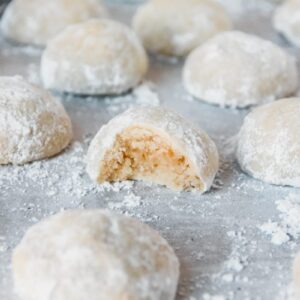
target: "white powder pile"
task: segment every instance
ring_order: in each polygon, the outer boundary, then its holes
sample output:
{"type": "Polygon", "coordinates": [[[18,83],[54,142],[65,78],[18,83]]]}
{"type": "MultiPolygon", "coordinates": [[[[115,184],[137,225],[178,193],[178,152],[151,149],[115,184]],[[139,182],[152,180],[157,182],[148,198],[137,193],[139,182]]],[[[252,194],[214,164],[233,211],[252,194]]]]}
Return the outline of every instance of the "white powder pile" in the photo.
{"type": "Polygon", "coordinates": [[[82,145],[78,142],[75,142],[61,155],[49,160],[38,161],[33,163],[22,166],[2,166],[0,169],[0,188],[2,193],[5,191],[7,186],[15,186],[16,189],[20,189],[26,194],[28,183],[34,184],[37,189],[45,190],[45,193],[50,196],[54,196],[60,192],[75,194],[85,194],[88,188],[82,190],[81,187],[82,183],[80,178],[84,171],[84,166],[81,159],[84,157],[82,145]]]}
{"type": "Polygon", "coordinates": [[[136,195],[133,193],[130,194],[125,196],[123,201],[121,202],[110,202],[108,203],[108,207],[111,209],[118,209],[123,207],[127,207],[132,208],[140,206],[142,204],[141,199],[141,197],[136,195]]]}
{"type": "Polygon", "coordinates": [[[270,220],[259,227],[263,232],[271,236],[271,242],[276,245],[281,245],[287,242],[292,241],[300,237],[300,198],[298,194],[291,193],[284,199],[276,202],[277,209],[280,213],[279,216],[280,222],[274,222],[270,220]]]}
{"type": "MultiPolygon", "coordinates": [[[[203,296],[203,300],[226,300],[226,298],[222,295],[212,295],[205,293],[203,296]]],[[[196,300],[195,297],[194,299],[196,300]]]]}
{"type": "MultiPolygon", "coordinates": [[[[224,283],[230,284],[235,281],[236,282],[247,282],[249,277],[240,276],[239,273],[243,271],[247,267],[248,263],[248,255],[246,255],[247,249],[249,242],[245,236],[245,229],[241,228],[240,230],[234,231],[227,231],[227,235],[232,241],[232,249],[228,259],[224,263],[221,272],[216,275],[216,279],[217,278],[221,279],[224,283]]],[[[255,241],[250,241],[251,246],[257,247],[255,241]]]]}
{"type": "Polygon", "coordinates": [[[140,85],[133,90],[133,95],[136,100],[136,103],[140,105],[147,105],[159,106],[160,104],[160,100],[156,91],[155,85],[151,82],[149,81],[145,81],[140,85]]]}
{"type": "Polygon", "coordinates": [[[160,105],[160,100],[154,84],[149,81],[145,81],[138,86],[129,94],[112,98],[110,97],[104,99],[105,103],[108,105],[107,108],[109,112],[113,115],[120,113],[131,107],[136,106],[156,106],[160,105]]]}
{"type": "Polygon", "coordinates": [[[297,295],[297,291],[293,283],[291,283],[285,288],[279,291],[278,295],[275,300],[299,300],[299,297],[297,295]]]}
{"type": "MultiPolygon", "coordinates": [[[[41,211],[41,206],[45,205],[51,207],[50,215],[56,213],[57,209],[62,210],[75,207],[83,208],[94,206],[93,202],[88,199],[99,199],[96,205],[102,207],[110,209],[129,216],[135,217],[145,222],[152,222],[157,220],[157,215],[141,211],[140,208],[146,205],[143,198],[143,193],[138,195],[139,188],[135,187],[136,183],[133,181],[127,181],[111,183],[107,182],[100,184],[93,183],[86,172],[86,153],[90,140],[90,136],[82,142],[75,141],[61,154],[53,158],[34,162],[30,164],[26,164],[22,166],[3,165],[0,169],[0,198],[10,199],[12,194],[25,195],[31,193],[35,200],[33,202],[22,202],[22,205],[10,208],[13,213],[18,210],[26,212],[29,209],[33,211],[41,211]],[[36,195],[43,195],[43,197],[39,197],[35,199],[36,195]]],[[[7,251],[6,242],[1,240],[0,235],[0,251],[7,251]]],[[[32,223],[39,221],[40,217],[36,218],[31,216],[29,221],[32,223]]],[[[152,184],[144,184],[145,188],[152,184]]]]}
{"type": "Polygon", "coordinates": [[[26,72],[26,78],[30,83],[38,85],[41,85],[41,82],[39,72],[39,65],[37,64],[32,63],[28,65],[26,72]]]}
{"type": "Polygon", "coordinates": [[[0,252],[4,252],[8,250],[8,245],[6,244],[6,240],[5,236],[0,236],[0,252]]]}
{"type": "MultiPolygon", "coordinates": [[[[64,197],[67,195],[78,199],[92,193],[92,194],[103,193],[109,191],[118,193],[122,190],[129,190],[133,187],[133,182],[122,182],[113,184],[107,183],[100,185],[95,184],[87,177],[85,169],[85,155],[89,140],[87,138],[84,143],[76,141],[62,154],[52,159],[39,161],[21,166],[2,166],[0,169],[0,195],[7,196],[12,192],[8,187],[14,186],[15,191],[18,190],[22,193],[30,192],[29,188],[34,184],[36,191],[43,191],[45,195],[52,198],[60,195],[64,197]]],[[[133,206],[133,201],[127,198],[129,206],[133,206]]]]}

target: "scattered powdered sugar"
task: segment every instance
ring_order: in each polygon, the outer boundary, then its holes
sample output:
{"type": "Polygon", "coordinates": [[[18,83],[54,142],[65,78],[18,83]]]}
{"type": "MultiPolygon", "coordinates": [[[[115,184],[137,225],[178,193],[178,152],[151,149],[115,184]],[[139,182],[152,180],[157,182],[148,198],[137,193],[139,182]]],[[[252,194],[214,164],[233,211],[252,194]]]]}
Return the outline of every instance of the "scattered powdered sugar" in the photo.
{"type": "Polygon", "coordinates": [[[0,236],[0,252],[4,252],[8,250],[9,248],[6,242],[6,240],[5,236],[0,236]]]}
{"type": "Polygon", "coordinates": [[[85,194],[89,190],[93,188],[91,187],[83,188],[83,184],[81,178],[83,174],[84,170],[83,157],[84,159],[84,149],[81,143],[75,141],[65,152],[53,159],[39,161],[24,165],[25,166],[15,166],[9,165],[0,167],[0,186],[2,194],[5,193],[6,187],[15,185],[16,187],[22,189],[24,193],[27,191],[27,187],[31,184],[35,184],[36,189],[45,190],[45,193],[49,196],[55,196],[62,192],[65,194],[70,193],[71,196],[77,195],[80,196],[85,194]],[[64,169],[67,165],[68,169],[64,169]]]}
{"type": "MultiPolygon", "coordinates": [[[[75,141],[62,153],[54,158],[38,161],[20,166],[7,165],[0,168],[0,197],[8,197],[12,194],[12,186],[15,193],[25,194],[31,191],[31,187],[34,186],[36,191],[43,194],[47,198],[51,199],[51,201],[58,202],[62,210],[70,205],[70,202],[64,202],[64,198],[72,199],[71,204],[75,204],[80,207],[85,207],[86,203],[82,198],[96,195],[105,199],[107,204],[107,207],[111,209],[127,215],[135,216],[148,221],[156,218],[156,216],[151,217],[139,214],[134,210],[144,204],[142,197],[136,193],[134,187],[136,182],[132,181],[125,181],[112,183],[106,182],[102,184],[97,184],[91,181],[86,172],[86,152],[91,139],[88,135],[83,142],[75,141]],[[108,195],[116,194],[122,193],[121,201],[108,195]]],[[[2,246],[0,236],[0,247],[2,246]]]]}
{"type": "MultiPolygon", "coordinates": [[[[226,267],[228,270],[232,270],[236,272],[239,272],[243,270],[244,266],[240,258],[238,257],[231,257],[226,263],[226,267]]],[[[233,275],[231,274],[227,274],[222,277],[222,278],[229,282],[232,281],[233,275]]]]}
{"type": "Polygon", "coordinates": [[[136,104],[141,105],[146,105],[159,106],[160,104],[160,100],[156,91],[155,90],[155,86],[152,82],[148,81],[145,81],[140,85],[133,90],[133,96],[136,100],[136,104]]]}
{"type": "Polygon", "coordinates": [[[135,193],[131,193],[129,194],[124,196],[124,200],[121,202],[110,202],[108,203],[108,207],[113,210],[115,209],[128,208],[134,208],[139,206],[142,204],[141,199],[141,197],[134,194],[135,193]]]}
{"type": "Polygon", "coordinates": [[[40,85],[41,85],[41,81],[39,71],[39,65],[34,63],[30,63],[32,64],[29,64],[26,70],[26,76],[25,74],[27,81],[33,84],[40,85]]]}
{"type": "MultiPolygon", "coordinates": [[[[88,135],[83,140],[75,141],[59,156],[23,166],[0,166],[0,195],[1,203],[12,215],[8,214],[9,220],[18,224],[0,236],[0,261],[4,255],[5,267],[0,269],[0,277],[3,281],[2,288],[11,289],[6,284],[9,272],[5,266],[9,265],[11,249],[21,237],[20,232],[26,229],[29,223],[35,223],[44,217],[55,212],[73,207],[106,207],[123,214],[133,216],[158,228],[172,244],[181,261],[182,273],[177,300],[270,299],[270,294],[263,294],[264,290],[278,295],[278,300],[296,300],[288,297],[292,288],[284,289],[290,274],[290,253],[266,241],[265,237],[257,234],[256,224],[266,222],[267,218],[259,221],[256,218],[267,203],[262,200],[272,200],[266,195],[266,185],[241,173],[234,163],[235,138],[227,140],[227,134],[223,137],[209,128],[210,132],[219,144],[221,159],[221,168],[214,183],[214,187],[211,192],[200,197],[186,193],[173,193],[155,185],[148,189],[146,185],[131,181],[109,184],[95,185],[86,174],[85,155],[92,136],[88,135]],[[250,203],[246,207],[256,210],[254,214],[249,213],[254,222],[252,226],[247,218],[243,220],[239,219],[238,227],[233,228],[234,216],[242,215],[246,200],[250,203]],[[264,256],[260,262],[258,253],[266,249],[276,255],[269,259],[264,256]],[[224,236],[225,244],[218,244],[218,231],[226,225],[224,236]],[[193,241],[189,244],[190,232],[194,232],[193,241]],[[261,263],[261,268],[256,273],[253,268],[261,263]],[[20,211],[23,218],[12,216],[20,211]],[[278,270],[280,265],[282,277],[278,277],[278,270]],[[256,232],[254,237],[250,235],[251,229],[256,232]],[[260,277],[263,272],[267,274],[266,278],[260,277]],[[272,276],[272,284],[267,280],[272,276]],[[261,249],[265,242],[267,248],[261,249]],[[231,224],[225,224],[229,219],[231,224]],[[21,201],[15,201],[21,197],[21,201]]],[[[134,89],[132,93],[121,96],[107,98],[103,101],[105,109],[111,117],[134,105],[148,105],[158,94],[152,83],[146,83],[134,89]],[[149,97],[149,91],[154,94],[149,97]]],[[[38,65],[31,64],[24,75],[32,82],[37,83],[38,73],[38,65]]],[[[272,221],[277,224],[286,236],[293,240],[281,226],[288,212],[280,212],[280,220],[275,215],[272,221]]],[[[30,50],[21,47],[20,51],[13,47],[11,51],[0,48],[0,56],[2,51],[8,56],[29,50],[27,55],[31,56],[30,50]]],[[[234,2],[221,0],[234,8],[234,2]]],[[[242,112],[236,111],[235,117],[239,118],[242,112]]],[[[201,111],[197,110],[197,117],[201,118],[201,111]]],[[[220,114],[216,111],[215,122],[220,114]]],[[[206,107],[199,105],[201,109],[206,107]]]]}
{"type": "Polygon", "coordinates": [[[265,233],[269,235],[271,235],[271,239],[272,243],[276,245],[280,245],[290,240],[290,238],[285,230],[286,229],[281,228],[279,224],[276,222],[269,222],[260,226],[260,229],[265,233]]]}
{"type": "Polygon", "coordinates": [[[270,221],[260,226],[259,227],[263,232],[271,236],[271,240],[273,244],[277,245],[281,245],[289,241],[296,240],[300,235],[300,197],[296,194],[290,193],[286,198],[282,200],[276,201],[277,209],[280,213],[279,215],[280,222],[274,222],[270,221]]]}
{"type": "Polygon", "coordinates": [[[109,97],[105,98],[104,102],[108,105],[107,110],[113,115],[120,113],[131,107],[136,106],[160,106],[160,100],[154,84],[150,81],[144,81],[140,85],[133,89],[132,93],[128,94],[124,96],[118,96],[113,98],[109,97]]]}
{"type": "MultiPolygon", "coordinates": [[[[226,300],[225,296],[221,295],[211,295],[207,293],[206,292],[203,296],[203,300],[226,300]]],[[[196,300],[196,298],[192,299],[189,300],[196,300]]]]}
{"type": "Polygon", "coordinates": [[[278,296],[274,299],[277,300],[299,300],[299,295],[297,291],[298,291],[294,284],[295,283],[290,283],[288,286],[278,291],[278,296]]]}
{"type": "Polygon", "coordinates": [[[98,191],[103,192],[108,191],[112,191],[117,193],[123,190],[127,191],[131,191],[134,185],[134,181],[122,181],[120,182],[116,182],[112,184],[108,182],[105,182],[100,185],[97,185],[97,187],[98,191]]]}
{"type": "Polygon", "coordinates": [[[246,237],[246,233],[244,227],[239,230],[233,231],[227,231],[227,235],[232,241],[232,249],[228,259],[224,262],[222,270],[217,274],[216,273],[215,278],[221,279],[225,283],[230,284],[235,281],[239,282],[240,281],[244,282],[248,281],[248,278],[243,276],[242,277],[238,274],[241,272],[247,267],[248,263],[247,247],[250,245],[253,247],[256,247],[256,241],[248,241],[246,237]]]}

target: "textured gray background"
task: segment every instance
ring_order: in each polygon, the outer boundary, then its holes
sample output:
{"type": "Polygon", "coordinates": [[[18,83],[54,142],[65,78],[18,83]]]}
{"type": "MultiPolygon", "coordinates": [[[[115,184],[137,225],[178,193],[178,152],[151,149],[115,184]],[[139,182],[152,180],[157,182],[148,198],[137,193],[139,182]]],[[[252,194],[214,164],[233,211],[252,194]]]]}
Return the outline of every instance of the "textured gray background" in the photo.
{"type": "MultiPolygon", "coordinates": [[[[274,202],[283,198],[291,192],[299,194],[298,190],[286,187],[277,187],[265,184],[250,178],[242,173],[234,161],[233,155],[228,153],[227,140],[237,133],[244,117],[248,110],[232,110],[220,108],[196,101],[192,101],[183,89],[181,82],[181,74],[182,62],[173,63],[153,58],[147,79],[155,83],[163,105],[179,112],[208,132],[218,145],[223,160],[222,171],[218,176],[219,187],[204,195],[185,193],[178,194],[161,187],[150,187],[142,183],[135,184],[131,193],[141,197],[142,204],[133,208],[124,207],[119,210],[133,215],[159,230],[174,248],[181,262],[181,276],[177,300],[186,299],[192,300],[199,299],[262,299],[269,300],[285,298],[281,295],[291,279],[290,265],[292,257],[298,248],[299,240],[292,241],[282,246],[276,246],[256,227],[270,220],[279,221],[279,216],[274,202]],[[229,268],[226,263],[231,258],[237,258],[243,267],[241,271],[229,268]],[[223,280],[226,274],[232,275],[232,280],[223,280]],[[212,295],[223,295],[224,298],[213,298],[212,295]],[[231,235],[234,230],[236,236],[231,235]]],[[[14,176],[10,180],[6,179],[0,186],[0,299],[9,300],[17,299],[13,294],[10,262],[11,252],[29,226],[48,215],[65,208],[84,207],[88,208],[107,207],[112,203],[121,203],[128,191],[107,191],[74,195],[62,186],[73,175],[65,171],[69,166],[57,157],[43,163],[41,168],[48,169],[52,174],[56,172],[61,176],[59,182],[54,184],[59,192],[53,195],[48,193],[47,178],[23,181],[14,176]]],[[[75,140],[82,142],[85,137],[94,135],[102,124],[131,103],[126,94],[122,103],[122,98],[113,99],[93,98],[88,100],[83,98],[61,96],[74,125],[75,140]]],[[[26,55],[27,52],[0,40],[1,45],[0,60],[0,75],[28,74],[28,66],[38,66],[39,55],[26,55]]],[[[250,10],[235,20],[237,28],[263,36],[285,46],[284,42],[272,29],[270,22],[270,13],[262,13],[257,10],[250,10]]],[[[128,23],[135,9],[134,6],[109,4],[111,15],[117,19],[128,23]]],[[[14,173],[13,167],[1,167],[0,178],[6,174],[14,173]]],[[[83,171],[82,178],[82,190],[90,183],[89,179],[83,171]]],[[[18,170],[21,174],[27,173],[26,168],[18,170]]],[[[67,150],[64,155],[67,159],[71,152],[67,150]]],[[[287,51],[298,52],[289,47],[287,51]]],[[[28,170],[35,169],[29,165],[28,170]]]]}

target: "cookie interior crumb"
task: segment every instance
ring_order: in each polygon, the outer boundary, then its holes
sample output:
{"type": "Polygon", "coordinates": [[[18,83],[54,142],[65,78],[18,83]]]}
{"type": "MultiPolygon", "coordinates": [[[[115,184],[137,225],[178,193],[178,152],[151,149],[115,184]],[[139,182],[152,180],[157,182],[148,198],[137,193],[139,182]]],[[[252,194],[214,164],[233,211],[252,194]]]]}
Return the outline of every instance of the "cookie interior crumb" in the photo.
{"type": "Polygon", "coordinates": [[[137,180],[149,181],[169,187],[178,190],[203,189],[203,183],[195,172],[188,158],[173,147],[163,136],[151,129],[145,128],[138,126],[131,126],[117,135],[113,148],[106,153],[101,170],[102,171],[98,178],[98,182],[110,181],[137,180]]]}

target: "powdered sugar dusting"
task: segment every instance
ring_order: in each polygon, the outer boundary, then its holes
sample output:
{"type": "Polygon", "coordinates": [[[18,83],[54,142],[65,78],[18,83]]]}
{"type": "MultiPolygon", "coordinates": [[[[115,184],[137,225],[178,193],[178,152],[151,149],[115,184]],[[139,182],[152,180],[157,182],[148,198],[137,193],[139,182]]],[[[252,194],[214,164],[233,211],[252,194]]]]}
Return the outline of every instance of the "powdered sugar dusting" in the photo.
{"type": "Polygon", "coordinates": [[[155,86],[153,83],[149,82],[146,81],[137,87],[133,90],[133,95],[136,99],[136,103],[139,105],[147,106],[151,105],[153,106],[157,106],[160,104],[160,100],[156,91],[155,90],[155,86]]]}
{"type": "Polygon", "coordinates": [[[169,1],[151,1],[139,7],[133,19],[133,27],[143,42],[146,49],[153,53],[159,53],[165,55],[184,56],[211,37],[223,31],[228,30],[232,27],[231,20],[224,9],[216,3],[207,1],[169,1]]]}
{"type": "Polygon", "coordinates": [[[219,165],[218,160],[218,153],[214,143],[205,132],[200,129],[196,128],[179,115],[162,107],[149,106],[133,108],[128,110],[114,118],[107,124],[101,128],[91,143],[88,154],[87,167],[88,173],[95,182],[101,173],[101,168],[106,152],[112,149],[117,135],[127,128],[137,125],[149,127],[170,138],[170,140],[174,149],[180,149],[193,164],[193,168],[203,184],[203,188],[202,192],[208,191],[211,186],[219,165]]]}
{"type": "Polygon", "coordinates": [[[239,31],[230,31],[218,35],[191,53],[186,62],[183,75],[185,87],[189,93],[199,99],[222,106],[239,107],[246,107],[252,105],[256,105],[272,101],[281,97],[288,96],[297,91],[299,86],[298,81],[298,74],[296,62],[294,58],[277,46],[269,41],[260,38],[254,35],[247,34],[239,31]],[[272,63],[277,60],[276,64],[272,63]]]}
{"type": "Polygon", "coordinates": [[[121,94],[136,86],[142,79],[148,68],[148,60],[144,49],[133,31],[124,24],[114,21],[106,19],[94,19],[86,22],[70,26],[49,42],[41,60],[41,76],[44,84],[47,88],[79,94],[90,95],[98,95],[121,94]]]}
{"type": "Polygon", "coordinates": [[[0,82],[0,134],[1,138],[0,151],[0,163],[5,164],[9,163],[20,164],[55,155],[66,147],[70,142],[72,135],[72,129],[71,122],[61,103],[54,98],[44,90],[28,83],[20,77],[1,77],[0,82]],[[48,121],[51,117],[51,122],[48,121]]]}
{"type": "MultiPolygon", "coordinates": [[[[69,95],[60,95],[74,124],[75,142],[59,156],[21,167],[4,166],[0,167],[0,178],[5,180],[0,183],[0,249],[0,299],[15,300],[11,278],[11,252],[29,226],[50,215],[69,208],[108,208],[108,203],[117,212],[137,218],[148,223],[155,228],[170,242],[181,262],[181,278],[176,300],[203,300],[204,297],[231,300],[251,300],[255,299],[268,300],[287,300],[288,285],[291,280],[291,262],[298,249],[298,240],[290,240],[278,246],[271,243],[271,237],[263,233],[257,226],[270,221],[280,223],[276,201],[284,199],[291,193],[298,194],[297,189],[269,185],[245,175],[235,162],[234,143],[229,137],[237,134],[247,110],[227,110],[193,101],[186,103],[187,94],[183,90],[180,83],[182,65],[180,61],[173,64],[161,63],[154,59],[148,79],[155,83],[154,92],[160,96],[164,105],[171,107],[199,126],[205,129],[217,144],[221,157],[221,167],[211,192],[200,196],[196,193],[174,193],[166,189],[155,185],[151,186],[138,182],[125,182],[113,184],[94,185],[86,174],[84,161],[89,142],[100,126],[117,114],[136,104],[136,100],[131,93],[116,97],[73,97],[69,95]],[[130,204],[132,200],[139,205],[134,207],[130,204]],[[131,200],[124,202],[126,195],[131,200]],[[243,268],[239,271],[239,262],[243,268]]],[[[1,74],[21,73],[24,77],[27,73],[27,62],[33,62],[38,66],[38,54],[1,42],[1,74]]],[[[247,28],[250,32],[257,33],[266,38],[275,38],[275,34],[266,18],[262,21],[255,10],[251,16],[248,12],[239,14],[238,28],[242,30],[247,28]]],[[[129,22],[136,5],[113,5],[113,16],[129,22]]],[[[246,6],[253,1],[264,7],[264,0],[243,0],[246,6]]],[[[240,0],[225,1],[229,7],[240,0]]],[[[295,54],[300,53],[294,49],[295,54]]]]}
{"type": "Polygon", "coordinates": [[[245,119],[240,131],[237,151],[237,155],[241,168],[253,176],[269,183],[296,186],[300,186],[300,175],[299,171],[300,161],[297,152],[299,148],[298,137],[299,134],[298,127],[300,125],[298,115],[300,111],[300,104],[298,98],[290,98],[277,101],[260,107],[251,112],[245,119]]]}
{"type": "Polygon", "coordinates": [[[281,245],[289,241],[297,240],[300,236],[300,197],[298,194],[290,193],[287,197],[282,200],[276,201],[276,206],[279,213],[280,222],[273,222],[270,220],[269,222],[265,223],[259,227],[263,232],[271,236],[271,240],[273,244],[277,245],[281,245]]]}
{"type": "Polygon", "coordinates": [[[122,96],[110,97],[105,97],[103,101],[107,104],[109,113],[113,116],[120,113],[125,111],[127,109],[138,106],[159,106],[161,102],[158,94],[156,85],[150,81],[145,81],[132,90],[132,92],[122,96]]]}
{"type": "Polygon", "coordinates": [[[93,0],[86,0],[60,1],[55,0],[42,2],[37,0],[23,1],[11,1],[7,6],[1,19],[0,27],[3,34],[8,38],[15,41],[23,43],[33,44],[41,46],[45,45],[48,41],[56,35],[62,30],[71,24],[78,23],[94,17],[102,17],[106,15],[105,11],[99,1],[93,0]]]}
{"type": "Polygon", "coordinates": [[[41,85],[41,83],[39,71],[40,71],[39,68],[40,68],[38,64],[32,63],[28,65],[27,71],[26,78],[30,83],[38,85],[41,85]]]}
{"type": "Polygon", "coordinates": [[[72,210],[60,213],[47,219],[40,223],[35,225],[28,230],[21,242],[14,250],[13,261],[15,267],[15,288],[21,298],[50,298],[54,295],[59,298],[72,294],[81,299],[87,298],[93,300],[100,298],[118,300],[119,296],[125,294],[130,298],[155,300],[159,299],[170,300],[174,299],[179,275],[179,262],[168,242],[155,231],[149,227],[133,219],[104,210],[72,210]],[[57,228],[61,228],[58,237],[57,228]],[[61,269],[61,261],[65,262],[61,269]],[[43,243],[38,242],[42,239],[43,243]]]}

